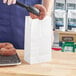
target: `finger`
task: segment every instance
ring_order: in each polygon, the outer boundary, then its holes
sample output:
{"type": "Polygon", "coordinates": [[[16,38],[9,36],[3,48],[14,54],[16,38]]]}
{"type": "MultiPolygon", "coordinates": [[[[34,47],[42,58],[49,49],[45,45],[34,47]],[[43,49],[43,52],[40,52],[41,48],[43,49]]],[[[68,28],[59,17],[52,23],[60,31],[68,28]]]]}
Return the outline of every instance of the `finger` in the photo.
{"type": "Polygon", "coordinates": [[[36,19],[37,17],[37,16],[31,13],[30,12],[30,16],[32,19],[36,19]]]}
{"type": "Polygon", "coordinates": [[[44,5],[36,4],[34,7],[38,8],[40,11],[41,12],[45,12],[46,11],[45,7],[42,6],[44,5]]]}
{"type": "Polygon", "coordinates": [[[14,1],[11,3],[16,4],[16,0],[12,0],[14,1]]]}
{"type": "Polygon", "coordinates": [[[8,0],[3,0],[3,3],[6,3],[7,1],[8,0]]]}
{"type": "Polygon", "coordinates": [[[40,20],[44,19],[44,18],[46,15],[46,11],[41,9],[40,16],[38,17],[40,20]]]}
{"type": "Polygon", "coordinates": [[[40,10],[40,16],[39,14],[38,19],[42,20],[46,15],[46,11],[45,7],[44,7],[41,5],[37,4],[34,6],[40,10]]]}
{"type": "Polygon", "coordinates": [[[47,15],[43,12],[41,12],[39,17],[37,18],[41,20],[45,18],[44,17],[47,15]]]}
{"type": "Polygon", "coordinates": [[[13,4],[13,0],[8,0],[7,4],[9,5],[13,4]]]}

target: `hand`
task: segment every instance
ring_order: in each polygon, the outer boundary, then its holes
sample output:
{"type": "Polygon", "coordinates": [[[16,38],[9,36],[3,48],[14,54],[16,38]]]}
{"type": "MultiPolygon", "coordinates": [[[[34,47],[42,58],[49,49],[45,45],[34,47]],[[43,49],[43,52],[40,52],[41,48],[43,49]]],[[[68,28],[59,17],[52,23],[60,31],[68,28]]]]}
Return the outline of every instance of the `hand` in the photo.
{"type": "Polygon", "coordinates": [[[32,19],[36,19],[37,18],[41,20],[44,19],[45,15],[46,17],[46,8],[42,5],[38,4],[37,3],[34,7],[38,8],[40,11],[40,15],[38,16],[31,13],[30,12],[30,16],[32,19]]]}
{"type": "Polygon", "coordinates": [[[16,2],[16,0],[3,0],[3,3],[7,3],[9,5],[17,3],[16,2]]]}

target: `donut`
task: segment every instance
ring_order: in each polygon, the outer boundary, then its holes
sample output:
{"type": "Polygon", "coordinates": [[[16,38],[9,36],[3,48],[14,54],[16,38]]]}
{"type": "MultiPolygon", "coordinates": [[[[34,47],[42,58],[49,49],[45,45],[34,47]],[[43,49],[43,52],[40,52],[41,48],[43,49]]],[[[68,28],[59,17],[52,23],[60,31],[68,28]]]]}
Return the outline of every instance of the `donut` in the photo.
{"type": "Polygon", "coordinates": [[[0,43],[0,55],[11,56],[11,55],[15,55],[16,54],[16,50],[12,44],[10,43],[0,43]]]}
{"type": "Polygon", "coordinates": [[[11,43],[0,43],[0,49],[3,48],[7,48],[8,49],[14,47],[11,43]]]}

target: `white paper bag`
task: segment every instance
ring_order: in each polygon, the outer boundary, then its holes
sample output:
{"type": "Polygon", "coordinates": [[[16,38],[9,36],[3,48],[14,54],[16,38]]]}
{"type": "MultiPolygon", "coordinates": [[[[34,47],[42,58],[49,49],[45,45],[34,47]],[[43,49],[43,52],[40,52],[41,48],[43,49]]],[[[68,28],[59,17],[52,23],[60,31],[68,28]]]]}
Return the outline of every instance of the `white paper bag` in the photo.
{"type": "Polygon", "coordinates": [[[40,20],[36,19],[32,19],[28,16],[26,17],[25,32],[25,47],[24,51],[25,49],[24,54],[24,60],[31,64],[44,62],[51,61],[51,50],[52,42],[53,40],[52,39],[53,35],[52,37],[53,34],[51,22],[51,18],[48,16],[44,18],[46,19],[40,20]]]}

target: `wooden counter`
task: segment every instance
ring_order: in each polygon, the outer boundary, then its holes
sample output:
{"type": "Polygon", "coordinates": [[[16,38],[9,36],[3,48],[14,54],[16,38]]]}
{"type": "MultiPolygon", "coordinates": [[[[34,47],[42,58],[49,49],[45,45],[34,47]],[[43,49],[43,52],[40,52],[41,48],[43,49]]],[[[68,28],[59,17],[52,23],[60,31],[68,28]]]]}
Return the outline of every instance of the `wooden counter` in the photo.
{"type": "Polygon", "coordinates": [[[22,62],[22,64],[17,66],[2,67],[0,67],[0,76],[76,76],[76,53],[67,53],[56,51],[53,52],[52,55],[53,53],[52,60],[52,61],[44,63],[36,64],[31,65],[27,63],[23,60],[23,50],[17,50],[18,53],[22,62]]]}

